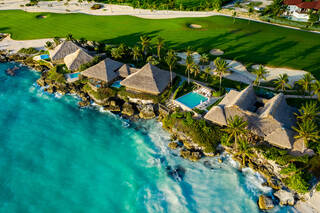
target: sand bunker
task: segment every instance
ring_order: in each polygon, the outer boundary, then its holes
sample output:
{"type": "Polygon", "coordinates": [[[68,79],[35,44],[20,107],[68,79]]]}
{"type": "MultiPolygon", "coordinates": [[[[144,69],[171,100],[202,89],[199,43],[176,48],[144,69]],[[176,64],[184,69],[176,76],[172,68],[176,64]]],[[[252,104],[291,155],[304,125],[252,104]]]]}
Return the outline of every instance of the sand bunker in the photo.
{"type": "Polygon", "coordinates": [[[38,19],[44,19],[48,17],[44,15],[40,15],[35,17],[38,19]]]}
{"type": "Polygon", "coordinates": [[[195,24],[189,24],[189,28],[196,29],[200,29],[203,27],[201,25],[195,24]]]}
{"type": "Polygon", "coordinates": [[[210,52],[210,54],[216,56],[220,56],[224,54],[224,51],[223,51],[219,49],[212,49],[210,52]]]}

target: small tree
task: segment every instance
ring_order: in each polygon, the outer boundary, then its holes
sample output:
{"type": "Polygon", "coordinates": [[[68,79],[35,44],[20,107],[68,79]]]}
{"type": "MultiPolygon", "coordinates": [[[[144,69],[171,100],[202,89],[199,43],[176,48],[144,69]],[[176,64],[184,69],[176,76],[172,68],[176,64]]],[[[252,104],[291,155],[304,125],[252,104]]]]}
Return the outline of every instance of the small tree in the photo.
{"type": "Polygon", "coordinates": [[[243,118],[237,115],[228,119],[227,120],[227,127],[224,129],[222,130],[227,133],[228,133],[229,137],[228,136],[227,142],[230,142],[231,139],[234,139],[235,145],[235,147],[238,151],[238,141],[246,137],[247,129],[248,124],[247,121],[244,121],[243,118]]]}
{"type": "Polygon", "coordinates": [[[158,62],[160,61],[156,60],[157,59],[152,56],[150,56],[147,58],[147,62],[153,64],[151,65],[156,65],[160,63],[158,62]]]}
{"type": "Polygon", "coordinates": [[[159,59],[160,61],[161,59],[161,49],[163,48],[164,44],[164,39],[160,37],[157,37],[156,45],[157,47],[157,55],[159,59]]]}
{"type": "Polygon", "coordinates": [[[210,66],[208,66],[204,69],[204,73],[206,74],[206,79],[207,81],[210,74],[211,74],[211,70],[210,66]]]}
{"type": "Polygon", "coordinates": [[[261,65],[259,65],[258,69],[254,69],[253,72],[256,76],[255,82],[254,83],[258,85],[259,87],[260,85],[261,79],[262,79],[266,80],[266,76],[269,72],[261,65]]]}
{"type": "Polygon", "coordinates": [[[46,48],[48,49],[52,49],[53,47],[53,43],[49,41],[47,41],[45,45],[46,48]]]}
{"type": "Polygon", "coordinates": [[[236,20],[236,19],[237,14],[235,10],[232,14],[233,20],[233,24],[235,24],[236,20]]]}
{"type": "Polygon", "coordinates": [[[320,81],[316,80],[312,85],[313,94],[317,96],[319,102],[320,100],[320,81]]]}
{"type": "Polygon", "coordinates": [[[201,55],[200,59],[200,63],[203,65],[208,63],[209,62],[209,58],[208,54],[205,54],[205,53],[201,55]]]}
{"type": "Polygon", "coordinates": [[[303,78],[296,82],[299,86],[300,85],[304,93],[304,94],[309,93],[310,96],[311,94],[312,88],[312,84],[315,79],[314,78],[310,73],[306,73],[308,74],[303,75],[303,78]]]}
{"type": "Polygon", "coordinates": [[[70,33],[69,32],[66,36],[66,40],[69,41],[73,41],[74,39],[72,34],[70,33]]]}
{"type": "Polygon", "coordinates": [[[279,90],[284,92],[286,89],[287,88],[291,88],[290,84],[287,83],[289,82],[288,75],[286,74],[280,74],[278,78],[276,79],[274,83],[276,84],[275,90],[277,91],[279,90]]]}
{"type": "Polygon", "coordinates": [[[302,122],[298,122],[297,125],[297,127],[292,127],[298,134],[294,137],[297,139],[303,139],[304,143],[303,144],[303,150],[305,149],[305,145],[309,144],[307,143],[311,141],[312,141],[316,142],[319,138],[319,132],[318,127],[314,121],[307,119],[309,120],[303,120],[302,122]]]}
{"type": "Polygon", "coordinates": [[[135,61],[139,61],[139,59],[142,55],[141,50],[139,47],[140,46],[134,46],[132,49],[132,53],[131,53],[133,57],[134,62],[135,61]]]}
{"type": "Polygon", "coordinates": [[[314,120],[318,117],[320,112],[320,108],[318,106],[316,101],[310,101],[301,106],[301,107],[298,111],[298,113],[295,113],[295,114],[300,121],[309,120],[314,120]]]}
{"type": "Polygon", "coordinates": [[[57,46],[61,43],[61,39],[58,37],[54,37],[53,42],[54,40],[55,46],[57,46]]]}
{"type": "Polygon", "coordinates": [[[142,51],[144,54],[144,56],[146,56],[148,52],[148,50],[150,47],[151,40],[148,36],[144,35],[142,36],[140,36],[140,43],[142,47],[142,51]]]}

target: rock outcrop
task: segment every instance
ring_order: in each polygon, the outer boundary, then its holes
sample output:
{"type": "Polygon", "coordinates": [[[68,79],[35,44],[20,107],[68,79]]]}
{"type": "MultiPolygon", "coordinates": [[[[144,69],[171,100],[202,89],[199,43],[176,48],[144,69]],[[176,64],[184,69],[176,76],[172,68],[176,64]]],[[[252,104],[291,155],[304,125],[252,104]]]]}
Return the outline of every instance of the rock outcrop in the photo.
{"type": "Polygon", "coordinates": [[[260,209],[263,210],[268,210],[274,208],[274,204],[273,203],[272,198],[269,197],[264,195],[260,195],[258,203],[260,209]]]}
{"type": "Polygon", "coordinates": [[[295,201],[294,196],[292,193],[285,190],[280,190],[276,192],[275,191],[274,196],[277,197],[280,201],[280,205],[294,205],[295,201]]]}
{"type": "Polygon", "coordinates": [[[153,105],[151,104],[146,104],[148,105],[144,105],[142,106],[139,114],[140,118],[145,119],[152,119],[156,117],[156,115],[154,111],[153,105]]]}
{"type": "Polygon", "coordinates": [[[122,114],[125,115],[130,116],[130,117],[134,115],[135,113],[133,106],[133,105],[127,102],[123,104],[122,109],[122,114]]]}

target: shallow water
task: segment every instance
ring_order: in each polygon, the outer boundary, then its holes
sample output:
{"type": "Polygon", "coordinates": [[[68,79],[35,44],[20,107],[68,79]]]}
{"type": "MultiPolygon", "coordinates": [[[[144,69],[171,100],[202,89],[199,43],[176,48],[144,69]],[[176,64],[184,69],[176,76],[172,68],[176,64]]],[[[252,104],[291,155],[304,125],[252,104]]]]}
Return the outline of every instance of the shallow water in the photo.
{"type": "MultiPolygon", "coordinates": [[[[260,194],[271,194],[271,189],[261,185],[264,180],[257,174],[248,169],[243,172],[238,171],[236,162],[225,156],[224,163],[220,164],[215,158],[206,158],[196,163],[192,163],[179,157],[177,151],[173,151],[168,148],[169,135],[163,131],[160,124],[154,121],[144,121],[133,123],[106,112],[93,109],[78,109],[76,96],[55,96],[44,93],[34,83],[40,75],[25,68],[21,69],[15,77],[8,77],[4,71],[14,64],[0,64],[0,141],[0,212],[184,212],[259,212],[256,202],[260,194]]],[[[282,212],[293,211],[291,209],[277,207],[273,212],[282,212]]]]}

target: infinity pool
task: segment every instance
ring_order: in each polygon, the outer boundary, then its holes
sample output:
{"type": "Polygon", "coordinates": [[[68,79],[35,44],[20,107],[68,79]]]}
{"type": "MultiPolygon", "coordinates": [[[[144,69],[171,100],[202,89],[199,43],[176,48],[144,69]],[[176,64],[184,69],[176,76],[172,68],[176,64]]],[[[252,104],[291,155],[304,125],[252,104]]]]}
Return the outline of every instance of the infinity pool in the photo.
{"type": "Polygon", "coordinates": [[[175,100],[177,101],[192,109],[197,106],[203,102],[207,101],[209,99],[199,94],[194,92],[191,92],[187,94],[183,96],[182,96],[175,100]]]}
{"type": "Polygon", "coordinates": [[[122,81],[121,80],[117,81],[116,81],[110,86],[116,88],[120,88],[121,86],[120,82],[122,81]]]}

